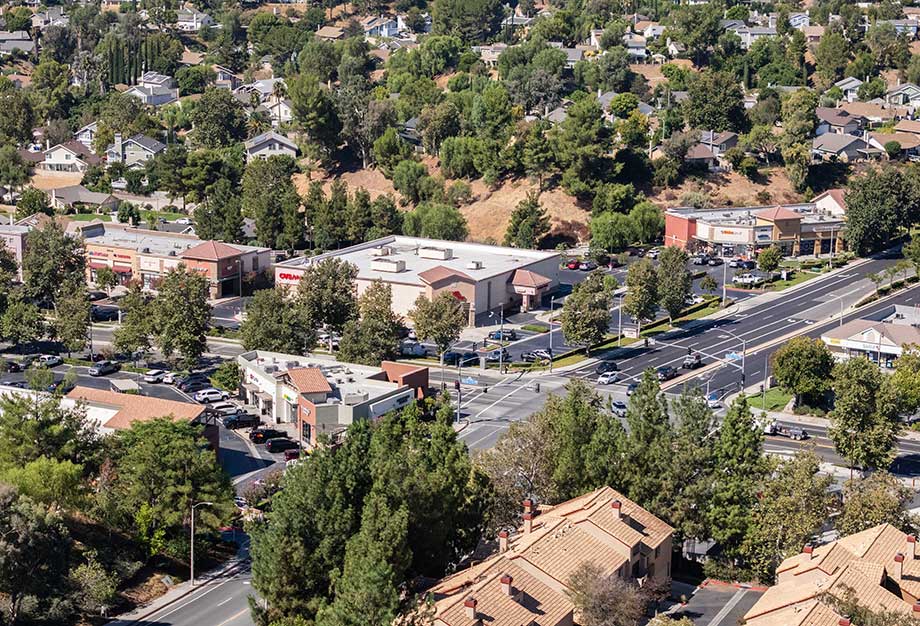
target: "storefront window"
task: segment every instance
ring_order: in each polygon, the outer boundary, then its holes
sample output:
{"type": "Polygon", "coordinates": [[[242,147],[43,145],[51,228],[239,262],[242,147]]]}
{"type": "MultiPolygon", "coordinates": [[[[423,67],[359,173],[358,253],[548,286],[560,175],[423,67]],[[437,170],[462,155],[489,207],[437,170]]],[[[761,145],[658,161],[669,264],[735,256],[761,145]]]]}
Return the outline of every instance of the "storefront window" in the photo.
{"type": "Polygon", "coordinates": [[[311,424],[305,421],[302,421],[302,441],[306,444],[310,444],[312,440],[312,428],[311,424]]]}

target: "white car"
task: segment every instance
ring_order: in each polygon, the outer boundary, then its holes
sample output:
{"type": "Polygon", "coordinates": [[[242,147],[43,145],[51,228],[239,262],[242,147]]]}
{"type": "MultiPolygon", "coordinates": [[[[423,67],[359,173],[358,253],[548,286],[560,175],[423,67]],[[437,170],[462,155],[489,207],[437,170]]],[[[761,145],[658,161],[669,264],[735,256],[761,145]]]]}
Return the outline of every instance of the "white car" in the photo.
{"type": "Polygon", "coordinates": [[[720,408],[722,404],[721,400],[716,392],[712,392],[707,396],[706,400],[709,408],[715,409],[720,408]]]}
{"type": "Polygon", "coordinates": [[[166,372],[161,380],[165,384],[174,385],[178,380],[182,378],[181,374],[174,372],[166,372]]]}
{"type": "Polygon", "coordinates": [[[146,371],[144,377],[144,381],[148,383],[159,383],[164,382],[165,377],[168,373],[166,371],[158,369],[154,369],[146,371]]]}
{"type": "Polygon", "coordinates": [[[611,371],[602,374],[598,377],[597,384],[602,385],[607,385],[612,384],[618,380],[618,376],[619,372],[615,371],[611,371]]]}
{"type": "Polygon", "coordinates": [[[215,388],[209,388],[197,392],[194,396],[194,400],[199,403],[204,404],[213,403],[228,399],[229,393],[215,388]]]}
{"type": "Polygon", "coordinates": [[[175,221],[176,224],[183,225],[191,225],[192,221],[188,218],[180,218],[175,221]]]}
{"type": "Polygon", "coordinates": [[[732,283],[748,286],[755,286],[765,282],[765,278],[754,274],[746,273],[744,274],[737,275],[732,278],[732,283]]]}
{"type": "Polygon", "coordinates": [[[37,360],[37,364],[44,367],[48,367],[48,368],[63,364],[63,360],[60,356],[54,355],[40,355],[37,360]]]}
{"type": "Polygon", "coordinates": [[[687,297],[685,301],[685,306],[691,306],[695,305],[700,304],[705,300],[701,295],[692,294],[687,297]]]}

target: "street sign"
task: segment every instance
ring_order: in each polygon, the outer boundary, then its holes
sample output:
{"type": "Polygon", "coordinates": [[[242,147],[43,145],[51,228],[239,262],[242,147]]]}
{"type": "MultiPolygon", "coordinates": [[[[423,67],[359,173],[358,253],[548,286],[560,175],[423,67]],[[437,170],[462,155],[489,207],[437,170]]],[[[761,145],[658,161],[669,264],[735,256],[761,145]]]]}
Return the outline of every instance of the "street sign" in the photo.
{"type": "Polygon", "coordinates": [[[461,378],[461,382],[466,385],[477,385],[478,381],[475,379],[471,377],[461,378]]]}
{"type": "Polygon", "coordinates": [[[742,355],[736,352],[728,352],[730,353],[726,353],[725,358],[726,360],[733,361],[741,360],[742,359],[742,355]]]}

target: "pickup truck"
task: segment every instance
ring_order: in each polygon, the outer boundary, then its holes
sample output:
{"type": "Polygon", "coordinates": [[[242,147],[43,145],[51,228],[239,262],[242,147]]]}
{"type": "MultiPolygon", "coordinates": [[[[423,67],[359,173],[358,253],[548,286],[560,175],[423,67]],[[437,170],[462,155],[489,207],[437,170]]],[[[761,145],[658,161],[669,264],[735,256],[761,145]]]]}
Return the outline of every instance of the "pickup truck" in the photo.
{"type": "Polygon", "coordinates": [[[744,286],[756,286],[765,282],[764,278],[755,274],[745,273],[743,274],[737,275],[732,278],[732,283],[744,286]]]}
{"type": "Polygon", "coordinates": [[[771,422],[764,427],[764,434],[769,435],[786,437],[795,440],[803,440],[809,437],[808,432],[801,428],[793,426],[786,426],[775,422],[771,422]]]}

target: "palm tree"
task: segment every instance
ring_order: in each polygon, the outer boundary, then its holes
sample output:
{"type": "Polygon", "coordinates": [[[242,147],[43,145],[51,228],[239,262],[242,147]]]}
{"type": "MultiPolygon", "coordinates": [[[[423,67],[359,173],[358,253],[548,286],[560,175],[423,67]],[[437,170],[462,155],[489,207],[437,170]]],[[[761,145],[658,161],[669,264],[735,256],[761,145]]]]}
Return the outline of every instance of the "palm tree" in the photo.
{"type": "Polygon", "coordinates": [[[263,133],[271,129],[271,124],[269,119],[264,112],[254,112],[247,120],[246,125],[248,138],[251,138],[263,133]]]}
{"type": "Polygon", "coordinates": [[[286,85],[283,80],[279,80],[274,83],[272,90],[272,95],[273,103],[277,103],[286,98],[287,96],[287,89],[286,85]]]}

